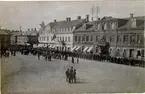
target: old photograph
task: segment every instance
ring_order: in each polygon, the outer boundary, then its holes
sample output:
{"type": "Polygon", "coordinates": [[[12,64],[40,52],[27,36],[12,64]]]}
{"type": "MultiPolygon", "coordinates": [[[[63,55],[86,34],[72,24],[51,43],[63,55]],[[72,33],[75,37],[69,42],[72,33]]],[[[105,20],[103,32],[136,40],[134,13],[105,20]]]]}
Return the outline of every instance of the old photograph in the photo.
{"type": "Polygon", "coordinates": [[[145,93],[145,50],[144,46],[145,40],[144,32],[145,22],[145,0],[97,0],[95,1],[12,1],[14,2],[6,1],[0,1],[0,53],[1,75],[1,93],[4,94],[86,94],[109,93],[145,93]]]}

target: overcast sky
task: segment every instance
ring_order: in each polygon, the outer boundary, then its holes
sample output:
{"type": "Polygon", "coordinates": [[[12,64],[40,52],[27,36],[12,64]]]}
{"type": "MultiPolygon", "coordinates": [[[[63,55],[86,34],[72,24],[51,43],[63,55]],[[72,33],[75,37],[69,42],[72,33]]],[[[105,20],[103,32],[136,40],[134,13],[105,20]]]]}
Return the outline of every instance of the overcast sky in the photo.
{"type": "Polygon", "coordinates": [[[100,8],[99,16],[101,17],[105,16],[120,17],[129,17],[129,14],[133,12],[134,16],[141,16],[145,15],[145,10],[144,12],[145,5],[144,1],[134,0],[123,0],[125,1],[117,0],[112,1],[104,0],[100,0],[98,1],[91,1],[93,2],[87,1],[83,2],[85,1],[75,2],[77,1],[69,2],[52,2],[48,1],[42,2],[39,1],[35,2],[17,2],[0,2],[0,23],[1,27],[4,27],[10,29],[19,29],[20,24],[21,25],[23,30],[25,30],[29,28],[39,28],[39,24],[43,21],[47,24],[55,19],[58,20],[65,20],[66,17],[71,17],[71,19],[76,19],[78,15],[82,16],[83,19],[87,13],[88,14],[91,15],[91,9],[93,4],[96,5],[98,5],[100,8]]]}

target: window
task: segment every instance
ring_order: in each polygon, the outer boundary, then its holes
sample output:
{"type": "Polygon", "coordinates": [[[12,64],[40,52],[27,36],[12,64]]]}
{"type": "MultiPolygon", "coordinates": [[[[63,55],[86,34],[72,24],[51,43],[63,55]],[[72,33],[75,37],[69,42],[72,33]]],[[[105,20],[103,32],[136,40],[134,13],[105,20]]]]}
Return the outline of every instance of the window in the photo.
{"type": "Polygon", "coordinates": [[[70,42],[70,37],[68,37],[68,41],[70,42]]]}
{"type": "Polygon", "coordinates": [[[59,41],[61,41],[61,36],[60,39],[59,41]]]}
{"type": "Polygon", "coordinates": [[[121,42],[121,35],[117,35],[117,42],[121,42]]]}
{"type": "Polygon", "coordinates": [[[110,37],[110,42],[114,42],[115,37],[116,36],[112,35],[110,37]]]}
{"type": "Polygon", "coordinates": [[[135,43],[135,35],[131,35],[130,38],[130,43],[135,43]]]}
{"type": "Polygon", "coordinates": [[[98,30],[101,30],[101,24],[98,24],[98,30]]]}
{"type": "Polygon", "coordinates": [[[64,36],[63,39],[62,41],[64,41],[64,36]]]}
{"type": "Polygon", "coordinates": [[[107,23],[105,23],[104,28],[104,30],[107,30],[108,28],[107,23]]]}
{"type": "Polygon", "coordinates": [[[128,35],[124,35],[123,40],[124,43],[127,43],[128,41],[128,35]]]}
{"type": "Polygon", "coordinates": [[[111,25],[111,28],[114,29],[116,28],[115,25],[114,21],[111,25]]]}
{"type": "Polygon", "coordinates": [[[91,36],[91,41],[93,41],[93,36],[91,36]]]}
{"type": "Polygon", "coordinates": [[[65,41],[67,41],[67,37],[65,37],[65,41]]]}
{"type": "Polygon", "coordinates": [[[81,37],[80,35],[78,41],[80,42],[81,41],[81,37]]]}
{"type": "Polygon", "coordinates": [[[96,36],[96,42],[98,42],[98,36],[96,36]]]}
{"type": "Polygon", "coordinates": [[[89,41],[89,36],[86,36],[86,41],[89,41]]]}
{"type": "Polygon", "coordinates": [[[47,37],[47,42],[49,39],[49,37],[47,37]]]}
{"type": "Polygon", "coordinates": [[[77,42],[77,36],[75,36],[75,42],[77,42]]]}
{"type": "Polygon", "coordinates": [[[85,41],[85,36],[82,36],[82,41],[85,41]]]}
{"type": "Polygon", "coordinates": [[[137,35],[137,43],[142,43],[143,41],[143,37],[141,35],[137,35]]]}

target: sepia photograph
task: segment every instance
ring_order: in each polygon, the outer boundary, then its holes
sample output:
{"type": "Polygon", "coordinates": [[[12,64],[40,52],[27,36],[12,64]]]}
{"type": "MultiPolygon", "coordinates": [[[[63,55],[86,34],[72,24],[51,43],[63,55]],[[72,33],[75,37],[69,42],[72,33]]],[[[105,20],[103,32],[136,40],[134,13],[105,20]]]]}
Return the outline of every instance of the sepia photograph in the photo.
{"type": "Polygon", "coordinates": [[[88,1],[83,1],[0,1],[0,50],[1,94],[86,94],[109,93],[145,93],[145,47],[144,49],[145,41],[145,1],[143,0],[102,0],[88,1]]]}

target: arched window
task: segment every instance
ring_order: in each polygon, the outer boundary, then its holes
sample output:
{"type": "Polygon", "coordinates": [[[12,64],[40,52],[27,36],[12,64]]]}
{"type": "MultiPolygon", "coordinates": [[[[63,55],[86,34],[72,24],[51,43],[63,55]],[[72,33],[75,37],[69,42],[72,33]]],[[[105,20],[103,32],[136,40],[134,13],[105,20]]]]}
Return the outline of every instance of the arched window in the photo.
{"type": "Polygon", "coordinates": [[[132,28],[136,28],[136,19],[132,18],[134,19],[131,19],[131,26],[132,28]]]}

